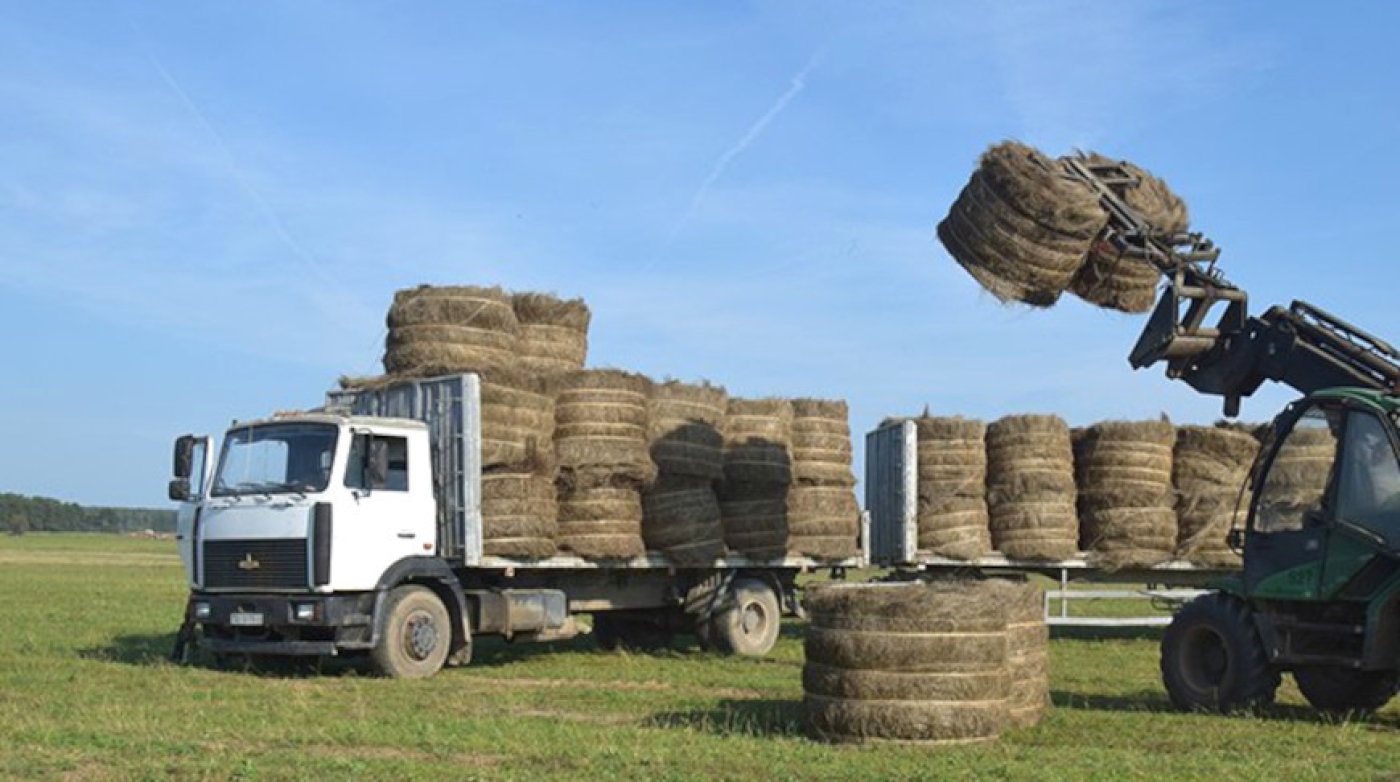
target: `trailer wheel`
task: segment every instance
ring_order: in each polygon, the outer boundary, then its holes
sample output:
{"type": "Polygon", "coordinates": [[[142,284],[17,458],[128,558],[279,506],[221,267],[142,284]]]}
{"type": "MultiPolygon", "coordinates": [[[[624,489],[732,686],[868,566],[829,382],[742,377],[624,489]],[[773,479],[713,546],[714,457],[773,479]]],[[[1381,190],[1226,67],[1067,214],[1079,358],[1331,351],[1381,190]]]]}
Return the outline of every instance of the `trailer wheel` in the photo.
{"type": "Polygon", "coordinates": [[[1202,596],[1188,603],[1177,612],[1161,641],[1161,670],[1164,683],[1174,705],[1181,709],[1227,712],[1257,708],[1271,704],[1280,681],[1279,674],[1270,667],[1248,606],[1237,598],[1216,593],[1202,596]]]}
{"type": "Polygon", "coordinates": [[[1362,671],[1334,666],[1309,666],[1295,670],[1293,674],[1299,689],[1309,704],[1319,711],[1338,713],[1369,713],[1386,705],[1400,688],[1400,679],[1395,671],[1362,671]]]}
{"type": "Polygon", "coordinates": [[[433,675],[444,665],[452,642],[452,631],[449,613],[437,595],[423,586],[408,585],[398,587],[390,592],[384,607],[385,617],[382,631],[370,654],[372,664],[379,673],[390,678],[423,678],[433,675]]]}
{"type": "Polygon", "coordinates": [[[707,621],[708,627],[696,634],[705,642],[722,652],[735,655],[759,657],[766,655],[776,644],[780,628],[781,612],[778,599],[771,586],[760,579],[741,578],[735,580],[731,586],[729,599],[724,601],[724,607],[707,621]]]}

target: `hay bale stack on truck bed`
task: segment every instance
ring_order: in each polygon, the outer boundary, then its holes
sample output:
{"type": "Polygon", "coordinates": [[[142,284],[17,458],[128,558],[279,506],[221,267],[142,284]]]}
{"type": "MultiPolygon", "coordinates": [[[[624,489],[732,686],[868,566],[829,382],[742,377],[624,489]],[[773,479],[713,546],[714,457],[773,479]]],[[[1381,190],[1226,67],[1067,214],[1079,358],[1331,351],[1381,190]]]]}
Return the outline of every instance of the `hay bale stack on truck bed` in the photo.
{"type": "Polygon", "coordinates": [[[792,462],[793,480],[787,500],[788,530],[788,552],[821,560],[841,560],[859,555],[860,510],[854,492],[856,481],[851,465],[852,455],[848,407],[843,400],[792,399],[792,462]]]}
{"type": "Polygon", "coordinates": [[[932,556],[961,560],[977,559],[987,554],[992,548],[986,490],[987,473],[986,426],[984,422],[956,417],[934,417],[926,415],[913,419],[917,432],[918,550],[932,556]]]}
{"type": "Polygon", "coordinates": [[[643,492],[642,535],[648,549],[659,551],[679,564],[708,563],[725,555],[722,517],[716,487],[723,476],[723,425],[729,396],[723,388],[702,384],[689,384],[671,381],[654,385],[648,403],[649,419],[648,434],[650,455],[658,470],[658,481],[643,492]]]}
{"type": "Polygon", "coordinates": [[[388,333],[383,361],[386,373],[398,377],[429,377],[466,371],[513,370],[518,366],[519,326],[510,295],[500,288],[471,286],[421,287],[397,291],[387,316],[388,333]]]}
{"type": "Polygon", "coordinates": [[[517,293],[512,296],[512,307],[518,323],[518,350],[517,363],[522,369],[542,375],[559,374],[582,370],[586,362],[591,313],[583,299],[561,299],[551,295],[538,293],[517,293]]]}
{"type": "Polygon", "coordinates": [[[1166,421],[1123,422],[1115,421],[1096,424],[1084,430],[1075,443],[1075,462],[1082,545],[1096,564],[1107,569],[1155,566],[1171,560],[1176,550],[1177,530],[1171,484],[1172,451],[1176,436],[1174,425],[1166,421]]]}
{"type": "Polygon", "coordinates": [[[1013,415],[989,424],[986,432],[987,466],[987,498],[991,536],[994,548],[1013,560],[1054,562],[1072,559],[1079,554],[1079,522],[1075,504],[1076,496],[1073,456],[1069,428],[1063,420],[1054,415],[1013,415]]]}
{"type": "Polygon", "coordinates": [[[723,479],[719,491],[725,543],[729,550],[757,560],[782,559],[788,552],[788,496],[793,474],[791,453],[793,410],[791,402],[784,399],[744,399],[731,397],[728,401],[724,426],[723,479]]]}
{"type": "Polygon", "coordinates": [[[1249,433],[1228,427],[1183,426],[1178,429],[1173,455],[1173,475],[1178,523],[1176,559],[1209,567],[1238,568],[1241,563],[1240,556],[1231,550],[1226,543],[1227,532],[1239,522],[1242,528],[1251,495],[1246,487],[1248,472],[1259,449],[1258,441],[1249,433]]]}

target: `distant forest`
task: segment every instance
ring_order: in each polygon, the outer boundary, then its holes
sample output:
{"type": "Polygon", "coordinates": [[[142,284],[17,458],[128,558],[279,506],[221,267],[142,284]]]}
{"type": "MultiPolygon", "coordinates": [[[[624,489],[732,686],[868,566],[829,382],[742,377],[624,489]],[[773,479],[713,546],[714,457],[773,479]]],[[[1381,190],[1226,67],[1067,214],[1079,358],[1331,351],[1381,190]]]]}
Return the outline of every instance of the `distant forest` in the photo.
{"type": "Polygon", "coordinates": [[[171,509],[156,509],[88,507],[47,498],[0,493],[0,529],[11,534],[20,534],[31,531],[100,532],[122,533],[149,530],[157,532],[174,532],[175,511],[171,509]]]}

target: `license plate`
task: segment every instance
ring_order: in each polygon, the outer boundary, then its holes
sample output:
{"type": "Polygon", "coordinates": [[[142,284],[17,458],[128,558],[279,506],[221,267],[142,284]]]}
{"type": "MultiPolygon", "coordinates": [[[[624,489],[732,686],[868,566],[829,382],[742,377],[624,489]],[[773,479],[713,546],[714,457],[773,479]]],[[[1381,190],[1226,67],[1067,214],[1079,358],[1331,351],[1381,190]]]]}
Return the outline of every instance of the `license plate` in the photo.
{"type": "Polygon", "coordinates": [[[264,617],[262,613],[242,612],[231,613],[229,621],[232,626],[261,626],[264,622],[264,617]]]}

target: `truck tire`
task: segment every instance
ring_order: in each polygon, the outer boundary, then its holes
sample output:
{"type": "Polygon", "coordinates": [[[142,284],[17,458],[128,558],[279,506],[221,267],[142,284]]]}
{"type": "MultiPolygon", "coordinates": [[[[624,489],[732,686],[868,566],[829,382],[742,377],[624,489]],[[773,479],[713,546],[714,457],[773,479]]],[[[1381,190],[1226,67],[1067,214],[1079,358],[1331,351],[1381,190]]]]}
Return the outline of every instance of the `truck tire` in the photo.
{"type": "Polygon", "coordinates": [[[1386,705],[1400,688],[1400,675],[1395,671],[1362,671],[1334,666],[1309,666],[1296,669],[1293,674],[1299,689],[1309,704],[1319,711],[1335,713],[1369,713],[1386,705]]]}
{"type": "Polygon", "coordinates": [[[1238,598],[1217,592],[1196,598],[1178,611],[1164,635],[1161,644],[1161,671],[1164,683],[1173,704],[1183,710],[1226,712],[1254,709],[1272,704],[1280,680],[1278,672],[1271,668],[1248,606],[1238,598]]]}
{"type": "Polygon", "coordinates": [[[439,597],[431,590],[423,586],[407,585],[394,588],[385,600],[383,627],[378,640],[370,653],[371,662],[379,673],[390,678],[423,678],[433,675],[442,667],[448,655],[452,640],[452,628],[449,613],[439,597]]]}
{"type": "Polygon", "coordinates": [[[738,578],[731,585],[729,599],[724,600],[724,607],[706,622],[708,626],[697,632],[702,642],[724,653],[742,656],[761,657],[771,651],[779,635],[781,614],[778,598],[771,586],[762,580],[754,578],[738,578]]]}

